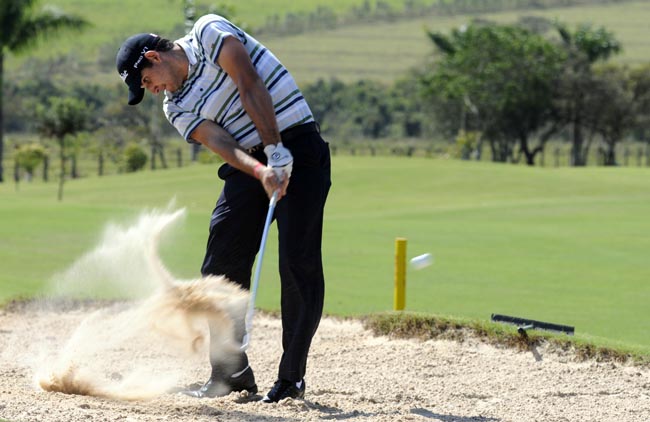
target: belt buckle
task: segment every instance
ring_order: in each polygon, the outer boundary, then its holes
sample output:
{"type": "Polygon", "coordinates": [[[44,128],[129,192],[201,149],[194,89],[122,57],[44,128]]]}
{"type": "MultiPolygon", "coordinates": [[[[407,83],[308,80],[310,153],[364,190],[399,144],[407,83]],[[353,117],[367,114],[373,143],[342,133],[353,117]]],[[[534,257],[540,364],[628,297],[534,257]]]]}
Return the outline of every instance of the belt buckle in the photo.
{"type": "Polygon", "coordinates": [[[263,144],[261,143],[258,144],[246,150],[248,154],[252,154],[262,149],[263,144]]]}

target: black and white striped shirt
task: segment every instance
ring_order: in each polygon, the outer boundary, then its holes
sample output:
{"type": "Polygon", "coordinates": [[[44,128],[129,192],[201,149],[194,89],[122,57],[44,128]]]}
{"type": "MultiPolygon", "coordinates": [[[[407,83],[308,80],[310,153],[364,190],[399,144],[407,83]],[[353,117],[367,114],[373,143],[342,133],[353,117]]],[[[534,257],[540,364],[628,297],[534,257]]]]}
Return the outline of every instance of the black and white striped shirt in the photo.
{"type": "Polygon", "coordinates": [[[226,37],[233,36],[240,40],[248,52],[255,67],[271,95],[280,131],[314,120],[310,109],[293,78],[276,57],[259,42],[224,18],[217,15],[205,15],[198,20],[188,35],[175,41],[183,48],[190,62],[188,78],[180,88],[173,93],[166,92],[163,108],[166,116],[170,122],[188,142],[194,142],[189,135],[205,120],[213,121],[230,133],[240,144],[243,148],[250,148],[260,143],[259,135],[252,121],[244,109],[235,83],[217,63],[220,52],[226,37]]]}

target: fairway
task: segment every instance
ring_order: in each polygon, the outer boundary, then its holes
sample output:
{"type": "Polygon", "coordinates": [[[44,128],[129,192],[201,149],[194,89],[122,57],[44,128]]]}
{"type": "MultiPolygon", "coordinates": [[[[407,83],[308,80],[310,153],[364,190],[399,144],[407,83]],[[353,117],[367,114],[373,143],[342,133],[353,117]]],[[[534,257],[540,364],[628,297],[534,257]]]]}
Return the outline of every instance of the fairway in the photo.
{"type": "MultiPolygon", "coordinates": [[[[487,320],[492,312],[576,326],[577,335],[594,337],[646,351],[650,350],[650,291],[647,252],[650,248],[650,193],[647,188],[650,175],[644,168],[540,168],[419,158],[333,156],[333,185],[326,211],[323,249],[327,287],[325,312],[340,315],[360,315],[392,309],[394,238],[407,237],[407,258],[430,251],[435,257],[434,265],[420,271],[408,270],[406,310],[487,320]]],[[[56,202],[56,183],[22,184],[18,192],[11,184],[0,185],[0,300],[48,293],[48,280],[98,243],[105,225],[110,222],[126,225],[133,222],[142,210],[165,206],[174,197],[178,207],[188,207],[187,220],[163,244],[163,257],[177,277],[196,277],[206,242],[209,216],[221,185],[214,165],[196,165],[189,168],[78,180],[67,184],[63,203],[56,202]]],[[[263,309],[279,309],[275,226],[272,226],[257,304],[263,309]]]]}

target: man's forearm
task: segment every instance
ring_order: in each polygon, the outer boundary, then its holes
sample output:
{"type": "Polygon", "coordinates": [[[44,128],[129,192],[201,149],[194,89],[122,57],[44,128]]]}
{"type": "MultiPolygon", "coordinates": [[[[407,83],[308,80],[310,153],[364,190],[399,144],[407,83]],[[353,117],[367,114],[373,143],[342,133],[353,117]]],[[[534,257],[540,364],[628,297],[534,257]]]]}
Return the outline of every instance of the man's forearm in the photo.
{"type": "Polygon", "coordinates": [[[256,159],[243,150],[236,141],[229,133],[212,121],[205,120],[192,132],[191,137],[222,157],[231,166],[260,180],[269,198],[277,191],[279,192],[278,201],[285,195],[289,181],[288,177],[279,178],[274,170],[262,164],[256,159]]]}
{"type": "Polygon", "coordinates": [[[194,131],[191,135],[193,139],[199,142],[215,153],[222,157],[228,164],[246,173],[256,177],[255,171],[255,167],[259,162],[242,149],[233,137],[226,131],[215,123],[210,121],[203,121],[194,131]]]}
{"type": "Polygon", "coordinates": [[[262,80],[258,78],[257,83],[244,87],[240,87],[240,92],[242,104],[247,113],[253,122],[264,145],[275,144],[281,141],[280,135],[272,99],[262,80]]]}

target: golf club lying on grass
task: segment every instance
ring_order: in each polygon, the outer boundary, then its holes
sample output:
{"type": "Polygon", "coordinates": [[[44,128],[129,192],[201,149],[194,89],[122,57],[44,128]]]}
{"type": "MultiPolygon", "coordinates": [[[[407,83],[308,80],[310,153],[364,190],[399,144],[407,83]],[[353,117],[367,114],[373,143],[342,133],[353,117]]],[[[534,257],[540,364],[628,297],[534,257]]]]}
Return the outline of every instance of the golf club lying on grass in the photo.
{"type": "Polygon", "coordinates": [[[246,332],[242,343],[241,350],[244,351],[248,348],[251,336],[256,296],[259,283],[265,247],[269,230],[278,196],[279,191],[275,191],[271,197],[261,240],[260,247],[257,258],[256,266],[252,285],[250,291],[250,295],[247,312],[245,318],[245,328],[246,332]]]}

